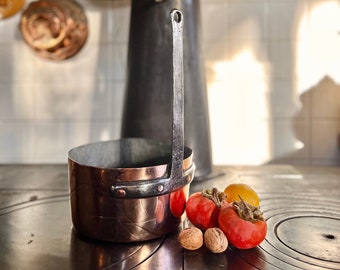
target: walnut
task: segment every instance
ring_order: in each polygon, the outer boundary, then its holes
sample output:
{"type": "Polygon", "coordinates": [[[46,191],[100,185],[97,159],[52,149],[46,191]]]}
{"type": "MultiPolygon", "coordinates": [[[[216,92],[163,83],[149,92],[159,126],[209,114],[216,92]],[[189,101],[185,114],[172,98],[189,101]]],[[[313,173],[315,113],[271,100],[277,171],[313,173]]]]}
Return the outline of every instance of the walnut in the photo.
{"type": "Polygon", "coordinates": [[[195,227],[191,227],[183,230],[179,233],[178,240],[182,247],[189,250],[195,250],[200,248],[203,244],[203,234],[201,230],[195,227]]]}
{"type": "Polygon", "coordinates": [[[208,228],[204,234],[204,243],[207,248],[212,252],[215,253],[219,253],[223,252],[227,249],[228,245],[228,241],[227,238],[223,232],[220,228],[208,228]]]}

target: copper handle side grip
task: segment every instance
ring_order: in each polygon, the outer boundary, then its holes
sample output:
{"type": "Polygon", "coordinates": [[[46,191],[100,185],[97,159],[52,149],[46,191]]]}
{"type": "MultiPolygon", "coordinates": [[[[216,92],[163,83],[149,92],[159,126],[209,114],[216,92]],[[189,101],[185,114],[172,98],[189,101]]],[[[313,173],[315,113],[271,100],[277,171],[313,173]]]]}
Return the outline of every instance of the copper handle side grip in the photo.
{"type": "Polygon", "coordinates": [[[171,178],[163,178],[147,180],[138,180],[125,182],[122,184],[112,184],[109,191],[112,198],[118,198],[143,198],[157,196],[166,194],[181,188],[185,186],[193,180],[195,168],[194,162],[190,168],[185,171],[181,174],[181,178],[177,180],[175,185],[171,182],[171,178]]]}

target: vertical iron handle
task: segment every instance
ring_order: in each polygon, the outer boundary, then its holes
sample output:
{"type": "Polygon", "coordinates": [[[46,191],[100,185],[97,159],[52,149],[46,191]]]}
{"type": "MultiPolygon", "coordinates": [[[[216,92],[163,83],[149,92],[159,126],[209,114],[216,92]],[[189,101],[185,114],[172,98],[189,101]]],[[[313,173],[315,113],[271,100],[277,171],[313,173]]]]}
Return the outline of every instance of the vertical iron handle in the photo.
{"type": "Polygon", "coordinates": [[[173,186],[177,186],[178,182],[181,181],[183,171],[182,167],[184,148],[184,98],[183,57],[183,16],[182,12],[174,8],[171,12],[172,40],[172,56],[173,78],[173,93],[172,108],[173,106],[172,115],[172,159],[170,177],[173,186]]]}
{"type": "Polygon", "coordinates": [[[115,183],[110,188],[110,193],[113,198],[138,198],[162,195],[173,191],[190,183],[193,177],[195,166],[194,164],[183,173],[184,143],[184,77],[183,54],[183,13],[175,8],[170,14],[172,30],[172,68],[173,82],[172,89],[173,93],[172,104],[172,133],[170,175],[165,178],[146,180],[143,180],[142,185],[140,180],[128,181],[127,183],[119,184],[115,183]]]}

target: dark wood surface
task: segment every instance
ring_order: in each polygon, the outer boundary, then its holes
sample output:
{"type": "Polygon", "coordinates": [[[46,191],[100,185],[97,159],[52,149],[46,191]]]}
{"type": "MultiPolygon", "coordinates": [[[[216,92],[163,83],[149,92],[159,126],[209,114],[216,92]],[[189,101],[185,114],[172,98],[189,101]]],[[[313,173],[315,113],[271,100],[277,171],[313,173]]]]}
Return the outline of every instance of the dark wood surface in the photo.
{"type": "Polygon", "coordinates": [[[185,251],[177,243],[177,231],[163,238],[141,243],[129,244],[104,243],[83,238],[73,232],[69,205],[67,165],[0,165],[0,269],[73,269],[225,269],[340,269],[340,169],[336,167],[297,167],[285,165],[273,165],[254,167],[215,167],[212,178],[199,182],[194,180],[190,187],[191,193],[210,187],[216,187],[220,189],[233,182],[243,182],[249,184],[260,194],[261,206],[268,223],[268,233],[266,239],[259,247],[248,250],[238,250],[230,245],[225,253],[213,254],[204,248],[194,251],[185,251]]]}

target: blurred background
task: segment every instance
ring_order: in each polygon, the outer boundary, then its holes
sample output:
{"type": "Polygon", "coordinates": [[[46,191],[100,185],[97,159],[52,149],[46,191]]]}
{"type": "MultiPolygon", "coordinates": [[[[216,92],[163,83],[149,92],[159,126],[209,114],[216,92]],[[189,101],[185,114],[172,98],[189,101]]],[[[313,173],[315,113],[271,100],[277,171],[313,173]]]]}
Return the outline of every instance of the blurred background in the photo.
{"type": "MultiPolygon", "coordinates": [[[[340,154],[338,146],[338,135],[340,131],[340,2],[332,0],[201,0],[201,40],[207,86],[211,135],[212,159],[214,165],[256,165],[268,163],[281,163],[309,165],[336,165],[340,163],[340,154]]],[[[0,163],[67,163],[67,151],[73,147],[90,142],[120,138],[124,94],[126,83],[126,70],[131,1],[125,0],[78,0],[88,18],[89,34],[84,46],[74,57],[61,61],[53,61],[41,58],[26,45],[19,30],[20,12],[9,18],[0,20],[0,163]]],[[[26,1],[25,6],[32,2],[26,1]]]]}

